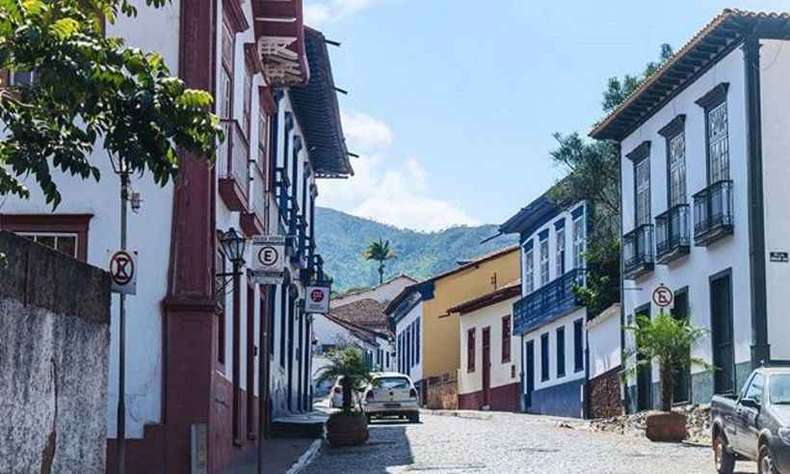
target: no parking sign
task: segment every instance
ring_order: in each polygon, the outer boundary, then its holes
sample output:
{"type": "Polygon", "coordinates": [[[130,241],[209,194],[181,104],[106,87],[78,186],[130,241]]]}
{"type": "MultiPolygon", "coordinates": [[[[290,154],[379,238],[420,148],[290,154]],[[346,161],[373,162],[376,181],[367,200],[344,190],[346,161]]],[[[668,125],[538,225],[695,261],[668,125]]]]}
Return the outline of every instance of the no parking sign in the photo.
{"type": "Polygon", "coordinates": [[[111,277],[111,291],[117,293],[131,295],[136,295],[137,261],[137,253],[123,250],[119,250],[112,254],[109,261],[109,270],[111,277]]]}

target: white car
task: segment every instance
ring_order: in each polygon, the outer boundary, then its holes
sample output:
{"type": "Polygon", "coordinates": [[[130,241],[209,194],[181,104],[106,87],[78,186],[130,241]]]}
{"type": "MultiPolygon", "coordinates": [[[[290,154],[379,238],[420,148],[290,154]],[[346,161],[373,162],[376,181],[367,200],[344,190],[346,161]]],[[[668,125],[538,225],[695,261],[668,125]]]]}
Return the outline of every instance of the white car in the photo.
{"type": "MultiPolygon", "coordinates": [[[[331,390],[330,407],[340,409],[343,405],[343,392],[341,384],[342,376],[337,378],[331,390]]],[[[352,391],[352,407],[358,406],[360,399],[360,395],[357,391],[352,391]]]]}
{"type": "Polygon", "coordinates": [[[396,416],[400,418],[406,418],[413,423],[419,423],[419,398],[417,390],[412,381],[407,375],[391,372],[374,374],[373,379],[365,391],[363,402],[363,407],[369,421],[375,417],[381,417],[396,416]]]}

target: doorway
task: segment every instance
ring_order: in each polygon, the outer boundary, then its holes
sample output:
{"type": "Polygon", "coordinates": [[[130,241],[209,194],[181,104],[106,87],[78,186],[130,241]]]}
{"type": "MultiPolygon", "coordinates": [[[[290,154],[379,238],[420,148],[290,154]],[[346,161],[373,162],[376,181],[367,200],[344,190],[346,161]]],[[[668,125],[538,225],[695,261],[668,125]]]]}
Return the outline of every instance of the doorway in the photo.
{"type": "MultiPolygon", "coordinates": [[[[691,401],[690,390],[690,365],[687,360],[687,366],[673,370],[673,401],[676,403],[687,403],[691,401]]],[[[685,288],[674,292],[674,305],[671,311],[671,315],[676,319],[690,319],[688,290],[685,288]]]]}
{"type": "Polygon", "coordinates": [[[484,407],[490,407],[490,372],[491,368],[490,357],[490,327],[482,329],[482,380],[483,402],[484,407]]]}
{"type": "MultiPolygon", "coordinates": [[[[642,411],[652,409],[652,365],[641,353],[637,352],[637,411],[642,411]]],[[[638,316],[640,315],[651,316],[649,304],[635,310],[635,314],[638,316]]]]}
{"type": "Polygon", "coordinates": [[[532,399],[531,399],[534,388],[534,366],[535,354],[534,341],[532,339],[526,343],[525,370],[525,411],[529,411],[532,399]]]}
{"type": "Polygon", "coordinates": [[[731,269],[710,277],[711,327],[713,363],[716,368],[714,372],[714,394],[735,393],[735,371],[734,348],[732,303],[732,284],[731,269]]]}

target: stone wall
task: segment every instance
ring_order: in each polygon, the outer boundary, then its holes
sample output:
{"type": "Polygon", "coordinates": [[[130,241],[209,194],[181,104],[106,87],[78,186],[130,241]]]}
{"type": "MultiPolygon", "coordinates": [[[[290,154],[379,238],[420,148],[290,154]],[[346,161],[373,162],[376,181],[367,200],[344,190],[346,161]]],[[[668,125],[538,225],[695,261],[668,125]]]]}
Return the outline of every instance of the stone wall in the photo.
{"type": "Polygon", "coordinates": [[[621,401],[620,372],[620,367],[616,367],[589,381],[590,418],[606,418],[618,416],[623,414],[623,407],[621,401]]]}
{"type": "Polygon", "coordinates": [[[439,377],[432,377],[427,380],[426,388],[426,407],[432,409],[458,409],[459,404],[458,399],[458,389],[457,376],[449,373],[439,377]]]}
{"type": "Polygon", "coordinates": [[[48,473],[71,472],[103,472],[105,466],[107,390],[110,311],[110,279],[105,272],[8,233],[0,231],[0,254],[5,254],[5,264],[0,263],[0,472],[25,472],[48,473]]]}

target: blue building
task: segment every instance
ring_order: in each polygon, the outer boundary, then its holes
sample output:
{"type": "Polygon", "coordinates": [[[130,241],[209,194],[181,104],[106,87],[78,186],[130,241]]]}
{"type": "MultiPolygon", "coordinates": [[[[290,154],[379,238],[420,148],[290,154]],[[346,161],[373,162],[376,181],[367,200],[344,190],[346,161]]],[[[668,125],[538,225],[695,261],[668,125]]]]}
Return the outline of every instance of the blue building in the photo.
{"type": "Polygon", "coordinates": [[[585,284],[585,264],[584,257],[588,224],[588,206],[582,201],[566,208],[558,205],[545,193],[499,227],[502,234],[520,234],[522,297],[513,305],[514,335],[521,338],[523,408],[526,412],[559,416],[581,417],[583,413],[583,391],[587,380],[586,333],[587,309],[580,305],[573,292],[574,286],[585,284]]]}

